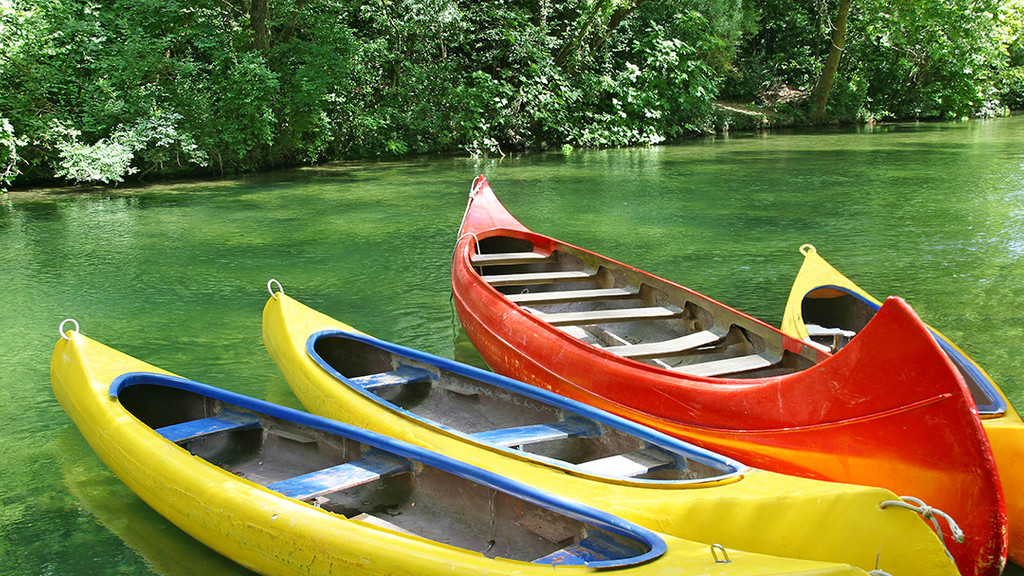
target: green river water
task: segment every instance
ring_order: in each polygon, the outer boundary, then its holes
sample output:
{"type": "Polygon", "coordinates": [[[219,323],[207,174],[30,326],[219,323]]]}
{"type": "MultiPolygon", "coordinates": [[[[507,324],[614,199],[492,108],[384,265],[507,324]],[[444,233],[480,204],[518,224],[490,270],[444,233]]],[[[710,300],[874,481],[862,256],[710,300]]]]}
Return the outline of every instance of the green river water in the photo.
{"type": "Polygon", "coordinates": [[[450,304],[449,260],[473,176],[486,173],[499,197],[526,226],[676,281],[773,324],[779,323],[791,281],[803,259],[796,249],[806,242],[876,297],[899,294],[990,372],[1018,408],[1024,405],[1024,117],[968,123],[883,126],[852,131],[721,137],[656,148],[596,151],[483,160],[456,158],[331,165],[239,179],[180,183],[90,191],[60,190],[11,193],[0,198],[0,443],[0,575],[191,575],[247,573],[176,530],[139,500],[92,453],[51,394],[48,365],[62,319],[75,318],[86,335],[182,376],[299,408],[261,344],[260,318],[268,279],[277,278],[289,295],[371,334],[444,356],[473,359],[450,304]]]}

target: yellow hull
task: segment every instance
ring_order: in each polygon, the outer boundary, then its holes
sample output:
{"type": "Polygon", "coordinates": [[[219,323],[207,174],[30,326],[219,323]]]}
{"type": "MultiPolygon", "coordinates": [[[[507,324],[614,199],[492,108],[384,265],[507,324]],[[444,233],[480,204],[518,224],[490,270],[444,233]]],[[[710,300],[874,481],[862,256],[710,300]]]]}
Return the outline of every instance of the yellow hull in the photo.
{"type": "MultiPolygon", "coordinates": [[[[1016,496],[1024,492],[1024,422],[1003,393],[993,381],[992,387],[1006,405],[1006,410],[999,415],[981,415],[982,423],[990,443],[1006,498],[1009,542],[1009,557],[1015,564],[1024,565],[1024,499],[1016,496]]],[[[808,339],[809,333],[803,318],[802,306],[805,296],[822,287],[837,287],[858,295],[866,301],[877,305],[881,303],[836,269],[818,254],[812,245],[803,245],[800,250],[804,257],[804,261],[797,275],[787,302],[781,326],[782,332],[801,339],[808,339]]],[[[981,367],[976,364],[936,330],[929,326],[930,330],[960,353],[965,361],[984,378],[991,380],[981,367]]]]}
{"type": "Polygon", "coordinates": [[[867,571],[879,568],[892,575],[957,574],[957,570],[935,534],[915,512],[900,508],[880,508],[881,502],[898,498],[887,490],[802,479],[754,470],[725,481],[690,484],[649,484],[641,486],[629,482],[578,476],[564,469],[471,442],[458,435],[424,425],[403,413],[389,410],[339,382],[310,358],[305,349],[308,337],[322,330],[356,330],[309,308],[280,292],[268,301],[263,314],[263,341],[301,403],[315,413],[396,437],[606,511],[665,534],[706,543],[720,543],[727,548],[788,557],[854,565],[867,571]]]}
{"type": "MultiPolygon", "coordinates": [[[[131,415],[108,392],[110,382],[123,373],[137,371],[170,374],[114,350],[75,332],[69,332],[55,347],[51,365],[51,377],[56,397],[96,453],[129,488],[172,523],[208,546],[248,568],[267,575],[432,575],[582,574],[594,572],[582,566],[554,566],[496,558],[347,519],[280,494],[213,466],[164,438],[131,415]]],[[[709,545],[668,537],[666,553],[650,563],[614,570],[624,575],[778,575],[865,576],[865,572],[851,566],[800,560],[728,550],[729,563],[717,563],[709,545]]]]}

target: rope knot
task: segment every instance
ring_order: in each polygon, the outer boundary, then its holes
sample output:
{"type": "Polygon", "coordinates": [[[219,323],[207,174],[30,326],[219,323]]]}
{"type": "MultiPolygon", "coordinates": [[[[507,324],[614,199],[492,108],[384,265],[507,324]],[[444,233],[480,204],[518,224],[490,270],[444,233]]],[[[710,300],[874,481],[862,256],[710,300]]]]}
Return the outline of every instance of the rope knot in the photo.
{"type": "Polygon", "coordinates": [[[926,504],[920,499],[908,496],[901,496],[899,501],[888,500],[881,503],[880,507],[884,509],[891,506],[900,507],[912,510],[920,514],[923,519],[931,521],[944,547],[945,547],[944,535],[939,523],[939,518],[944,519],[948,523],[950,534],[956,543],[963,543],[965,540],[965,534],[950,516],[942,511],[926,504]]]}

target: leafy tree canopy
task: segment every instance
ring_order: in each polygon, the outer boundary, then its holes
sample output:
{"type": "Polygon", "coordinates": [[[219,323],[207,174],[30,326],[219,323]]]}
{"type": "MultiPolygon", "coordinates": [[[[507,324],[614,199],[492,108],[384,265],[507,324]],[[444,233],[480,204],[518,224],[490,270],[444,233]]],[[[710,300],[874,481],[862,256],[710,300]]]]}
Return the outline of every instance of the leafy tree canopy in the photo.
{"type": "MultiPolygon", "coordinates": [[[[75,182],[118,182],[125,178],[204,172],[237,172],[342,158],[433,152],[497,153],[555,146],[612,146],[648,144],[715,129],[715,99],[768,100],[783,86],[789,94],[806,94],[821,75],[838,0],[481,0],[473,3],[459,0],[55,0],[0,0],[0,187],[57,178],[75,182]]],[[[1002,5],[984,0],[853,0],[844,50],[827,110],[831,119],[963,117],[1019,103],[1024,91],[1021,0],[1002,5]]]]}

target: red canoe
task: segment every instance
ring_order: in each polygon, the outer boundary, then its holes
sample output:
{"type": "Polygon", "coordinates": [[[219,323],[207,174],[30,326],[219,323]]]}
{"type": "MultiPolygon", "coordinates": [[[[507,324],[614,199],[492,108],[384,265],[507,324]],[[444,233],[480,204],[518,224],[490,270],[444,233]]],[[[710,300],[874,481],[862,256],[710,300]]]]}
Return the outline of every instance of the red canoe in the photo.
{"type": "Polygon", "coordinates": [[[944,522],[937,525],[962,574],[994,576],[1001,572],[1007,553],[1005,504],[992,453],[964,381],[910,307],[901,299],[890,297],[860,335],[834,356],[689,289],[580,248],[530,231],[505,210],[482,175],[474,183],[453,257],[452,280],[456,311],[469,337],[491,369],[654,427],[763,469],[821,479],[885,487],[901,495],[917,498],[949,515],[967,536],[963,543],[954,542],[956,529],[944,522]]]}

